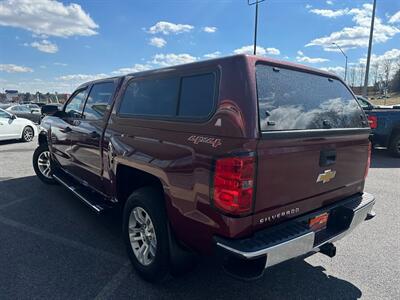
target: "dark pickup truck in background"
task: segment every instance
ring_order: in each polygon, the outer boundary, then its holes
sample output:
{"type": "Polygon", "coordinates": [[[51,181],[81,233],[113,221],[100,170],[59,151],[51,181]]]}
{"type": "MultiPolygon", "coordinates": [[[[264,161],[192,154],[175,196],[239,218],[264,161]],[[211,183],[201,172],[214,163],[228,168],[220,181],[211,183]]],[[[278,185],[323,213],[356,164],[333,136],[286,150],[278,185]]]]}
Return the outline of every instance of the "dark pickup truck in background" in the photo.
{"type": "Polygon", "coordinates": [[[391,153],[396,156],[400,158],[400,106],[384,107],[375,106],[365,98],[361,96],[357,96],[358,101],[364,110],[368,118],[372,132],[370,137],[373,147],[384,147],[388,148],[391,153]]]}
{"type": "Polygon", "coordinates": [[[247,279],[262,276],[264,269],[293,258],[318,252],[333,257],[336,249],[334,243],[369,218],[375,201],[373,196],[364,192],[365,179],[368,173],[371,152],[368,121],[350,88],[336,75],[295,64],[254,56],[239,55],[99,80],[80,85],[60,111],[54,106],[43,107],[41,112],[54,113],[43,118],[39,144],[33,156],[33,168],[42,182],[62,184],[97,213],[116,206],[122,208],[123,238],[132,264],[141,276],[150,281],[160,280],[169,272],[176,274],[182,271],[189,253],[218,256],[225,270],[236,276],[247,279]]]}

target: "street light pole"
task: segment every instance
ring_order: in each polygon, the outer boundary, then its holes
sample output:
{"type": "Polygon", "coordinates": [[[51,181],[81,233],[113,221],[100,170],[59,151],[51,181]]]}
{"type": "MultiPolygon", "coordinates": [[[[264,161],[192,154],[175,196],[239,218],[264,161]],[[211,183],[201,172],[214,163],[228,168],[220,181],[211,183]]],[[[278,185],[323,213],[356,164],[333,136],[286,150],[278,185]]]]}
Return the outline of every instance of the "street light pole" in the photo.
{"type": "Polygon", "coordinates": [[[365,75],[363,91],[363,93],[362,93],[364,97],[367,97],[368,93],[368,89],[369,75],[370,62],[372,47],[373,36],[374,26],[375,15],[376,7],[376,0],[374,0],[373,7],[371,23],[369,41],[368,52],[367,59],[365,75]]]}
{"type": "Polygon", "coordinates": [[[345,58],[345,68],[344,81],[346,82],[347,77],[347,73],[348,57],[347,56],[338,44],[334,43],[331,43],[334,45],[339,49],[344,56],[345,58]]]}
{"type": "Polygon", "coordinates": [[[254,5],[256,6],[255,17],[254,37],[254,47],[253,54],[256,55],[257,39],[258,20],[258,4],[265,1],[266,0],[248,0],[248,5],[250,6],[254,5]]]}

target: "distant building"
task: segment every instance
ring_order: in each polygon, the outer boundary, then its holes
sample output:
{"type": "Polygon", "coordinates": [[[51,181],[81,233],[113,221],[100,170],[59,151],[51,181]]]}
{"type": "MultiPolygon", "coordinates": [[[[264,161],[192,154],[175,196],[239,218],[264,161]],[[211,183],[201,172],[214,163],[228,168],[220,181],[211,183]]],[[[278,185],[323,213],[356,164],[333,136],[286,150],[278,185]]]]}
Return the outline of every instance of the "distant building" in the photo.
{"type": "Polygon", "coordinates": [[[19,98],[19,94],[17,90],[5,90],[6,96],[6,100],[9,102],[14,102],[18,101],[19,98]]]}

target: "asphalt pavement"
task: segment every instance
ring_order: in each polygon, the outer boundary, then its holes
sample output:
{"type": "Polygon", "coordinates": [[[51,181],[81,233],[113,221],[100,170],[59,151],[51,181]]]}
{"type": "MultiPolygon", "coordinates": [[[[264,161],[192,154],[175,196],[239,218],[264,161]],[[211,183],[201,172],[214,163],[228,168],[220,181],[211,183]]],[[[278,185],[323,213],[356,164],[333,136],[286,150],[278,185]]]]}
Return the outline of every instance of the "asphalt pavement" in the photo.
{"type": "Polygon", "coordinates": [[[183,277],[177,278],[170,277],[158,285],[153,285],[140,279],[130,266],[121,238],[119,213],[113,212],[100,216],[95,214],[61,186],[43,184],[36,178],[31,164],[32,154],[36,145],[36,141],[30,143],[10,142],[0,142],[0,299],[203,299],[400,299],[400,159],[394,158],[382,150],[374,151],[365,190],[376,196],[376,218],[363,224],[350,235],[337,243],[337,255],[332,259],[318,253],[304,260],[295,259],[273,267],[259,280],[248,282],[238,281],[225,274],[214,259],[200,258],[197,268],[183,277]]]}

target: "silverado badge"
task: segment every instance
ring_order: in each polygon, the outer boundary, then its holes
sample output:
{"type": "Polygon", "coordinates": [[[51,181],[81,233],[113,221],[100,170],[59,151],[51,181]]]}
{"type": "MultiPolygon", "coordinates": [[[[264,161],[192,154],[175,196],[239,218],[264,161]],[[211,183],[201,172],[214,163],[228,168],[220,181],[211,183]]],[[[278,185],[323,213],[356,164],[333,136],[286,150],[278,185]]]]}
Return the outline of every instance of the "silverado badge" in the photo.
{"type": "Polygon", "coordinates": [[[335,178],[336,172],[329,169],[330,170],[325,170],[324,173],[319,174],[316,181],[317,183],[322,182],[322,183],[326,183],[335,178]]]}

